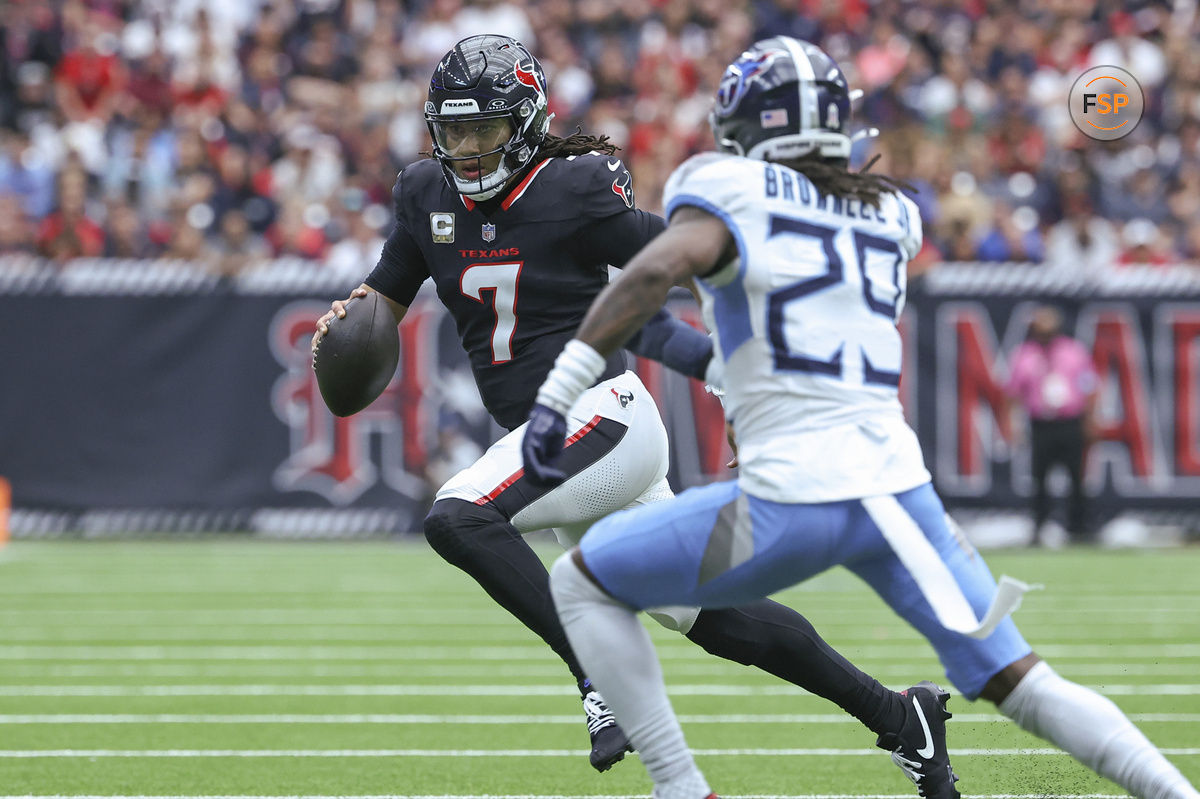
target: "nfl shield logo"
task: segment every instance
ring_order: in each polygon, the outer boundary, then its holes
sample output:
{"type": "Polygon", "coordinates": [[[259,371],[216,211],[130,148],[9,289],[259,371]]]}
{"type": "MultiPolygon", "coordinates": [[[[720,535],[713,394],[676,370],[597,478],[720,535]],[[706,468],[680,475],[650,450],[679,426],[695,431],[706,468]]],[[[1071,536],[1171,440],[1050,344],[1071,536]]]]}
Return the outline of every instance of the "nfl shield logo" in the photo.
{"type": "Polygon", "coordinates": [[[484,223],[481,228],[482,238],[485,242],[493,242],[496,236],[496,227],[494,224],[484,223]]]}

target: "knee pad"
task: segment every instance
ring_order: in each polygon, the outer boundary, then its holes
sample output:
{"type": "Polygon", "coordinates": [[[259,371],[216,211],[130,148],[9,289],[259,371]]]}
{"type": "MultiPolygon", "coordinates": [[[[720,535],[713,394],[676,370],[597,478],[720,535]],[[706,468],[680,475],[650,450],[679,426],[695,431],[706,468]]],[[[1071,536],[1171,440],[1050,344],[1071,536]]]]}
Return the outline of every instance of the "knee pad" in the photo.
{"type": "Polygon", "coordinates": [[[699,607],[677,606],[661,606],[663,607],[647,608],[646,613],[663,627],[687,635],[691,630],[700,611],[699,607]]]}
{"type": "Polygon", "coordinates": [[[506,524],[504,517],[493,508],[451,498],[436,501],[424,520],[423,528],[426,539],[432,548],[446,561],[457,565],[481,538],[480,533],[486,527],[498,524],[506,524]]]}

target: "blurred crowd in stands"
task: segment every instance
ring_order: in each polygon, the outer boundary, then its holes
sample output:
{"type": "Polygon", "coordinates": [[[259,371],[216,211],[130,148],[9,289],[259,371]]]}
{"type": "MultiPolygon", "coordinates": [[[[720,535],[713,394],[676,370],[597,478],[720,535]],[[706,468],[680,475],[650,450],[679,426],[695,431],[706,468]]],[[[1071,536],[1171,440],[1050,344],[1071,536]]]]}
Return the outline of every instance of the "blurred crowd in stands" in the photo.
{"type": "Polygon", "coordinates": [[[754,39],[782,33],[820,43],[866,95],[856,105],[855,126],[875,125],[883,134],[855,145],[855,167],[880,152],[874,169],[912,183],[926,223],[925,265],[941,260],[1034,261],[1064,269],[1105,270],[1125,264],[1200,262],[1200,21],[1190,0],[432,0],[0,0],[0,254],[37,253],[57,260],[83,256],[191,258],[228,273],[261,256],[303,256],[358,278],[372,266],[391,222],[390,191],[396,172],[429,148],[421,111],[432,65],[460,38],[482,32],[505,33],[524,41],[539,57],[549,78],[554,132],[609,134],[633,171],[639,204],[657,212],[666,176],[688,154],[712,148],[706,117],[723,67],[754,39]],[[1136,76],[1146,97],[1145,117],[1132,134],[1113,143],[1084,137],[1069,118],[1065,99],[1076,77],[1097,63],[1121,65],[1136,76]]]}

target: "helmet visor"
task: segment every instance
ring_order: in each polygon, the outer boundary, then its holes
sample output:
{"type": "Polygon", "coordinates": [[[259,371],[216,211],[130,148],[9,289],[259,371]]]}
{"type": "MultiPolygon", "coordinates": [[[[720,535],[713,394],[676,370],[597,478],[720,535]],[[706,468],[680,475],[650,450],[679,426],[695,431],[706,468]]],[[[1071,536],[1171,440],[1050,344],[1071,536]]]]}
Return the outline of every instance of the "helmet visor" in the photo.
{"type": "Polygon", "coordinates": [[[492,172],[500,165],[503,147],[511,140],[515,132],[511,117],[505,116],[469,119],[444,119],[432,121],[430,125],[437,146],[446,158],[451,159],[453,169],[461,178],[476,179],[492,172]]]}

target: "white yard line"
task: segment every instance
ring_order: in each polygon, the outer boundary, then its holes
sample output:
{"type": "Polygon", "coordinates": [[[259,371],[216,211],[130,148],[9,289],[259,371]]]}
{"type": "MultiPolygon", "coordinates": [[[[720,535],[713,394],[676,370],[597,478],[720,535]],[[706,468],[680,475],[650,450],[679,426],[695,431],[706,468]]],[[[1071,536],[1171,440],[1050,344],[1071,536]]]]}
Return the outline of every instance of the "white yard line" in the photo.
{"type": "MultiPolygon", "coordinates": [[[[460,750],[419,749],[271,750],[221,750],[199,749],[137,750],[62,749],[58,750],[0,750],[0,758],[313,758],[484,758],[579,757],[587,754],[586,750],[564,749],[525,749],[503,750],[472,749],[460,750]]],[[[737,749],[693,749],[693,754],[700,757],[737,756],[786,757],[810,756],[879,757],[879,749],[800,748],[766,749],[758,748],[737,749]]],[[[1065,752],[1051,748],[964,748],[949,750],[952,756],[1067,756],[1065,752]]],[[[1182,756],[1200,755],[1200,748],[1161,748],[1163,755],[1182,756]]]]}
{"type": "MultiPolygon", "coordinates": [[[[483,605],[476,607],[361,609],[340,609],[324,607],[270,608],[97,608],[93,607],[63,608],[0,609],[0,621],[28,622],[33,618],[42,621],[60,619],[71,625],[86,617],[94,623],[123,623],[128,624],[165,623],[257,625],[299,625],[342,624],[367,625],[403,623],[434,626],[466,621],[481,623],[512,623],[512,617],[497,607],[483,605]]],[[[1193,616],[1197,609],[1177,606],[1122,604],[1103,612],[1107,624],[1115,617],[1132,617],[1120,623],[1144,623],[1155,616],[1171,614],[1193,616]]],[[[1095,621],[1095,609],[1081,608],[1071,610],[1023,607],[1018,613],[1021,619],[1057,621],[1076,616],[1083,620],[1095,621]]],[[[861,627],[861,620],[835,618],[822,621],[822,625],[861,627]]]]}
{"type": "MultiPolygon", "coordinates": [[[[400,669],[393,663],[332,662],[271,663],[127,663],[113,662],[91,663],[64,663],[0,664],[0,678],[23,677],[183,677],[210,678],[218,676],[255,677],[355,677],[395,677],[399,669],[407,677],[475,677],[491,680],[501,677],[546,677],[567,679],[563,665],[557,662],[512,664],[486,663],[473,664],[429,663],[406,664],[400,669]]],[[[1057,671],[1067,677],[1096,676],[1128,677],[1135,676],[1195,676],[1200,669],[1193,663],[1094,664],[1089,663],[1059,664],[1057,671]]],[[[713,659],[708,662],[671,663],[668,676],[725,676],[742,673],[742,667],[732,662],[713,659]]],[[[931,664],[927,662],[888,662],[870,669],[874,675],[899,674],[907,675],[928,670],[931,664]]]]}
{"type": "MultiPolygon", "coordinates": [[[[536,715],[369,714],[10,714],[0,716],[0,724],[54,725],[133,724],[320,724],[455,725],[503,725],[526,724],[551,725],[577,725],[581,723],[581,714],[536,715]]],[[[686,725],[732,724],[860,724],[857,720],[847,714],[722,714],[700,715],[680,714],[679,721],[686,725]]],[[[1128,715],[1132,721],[1142,723],[1200,723],[1200,713],[1143,713],[1128,715]]],[[[955,723],[1011,723],[1008,718],[1001,715],[954,713],[955,723]]]]}
{"type": "MultiPolygon", "coordinates": [[[[65,643],[74,646],[108,646],[110,641],[121,641],[123,645],[154,646],[231,646],[254,645],[365,646],[390,645],[409,647],[446,646],[447,638],[470,641],[470,645],[503,645],[512,640],[516,629],[504,623],[458,621],[429,625],[402,620],[379,624],[251,625],[221,623],[148,625],[133,624],[74,627],[48,625],[9,627],[0,624],[0,639],[10,646],[51,647],[65,643]]],[[[1104,637],[1141,640],[1143,648],[1152,651],[1187,637],[1186,627],[1167,621],[1157,623],[1133,622],[1090,629],[1079,619],[1062,626],[1022,625],[1026,635],[1033,640],[1057,642],[1051,646],[1087,646],[1104,637]]],[[[836,634],[837,643],[842,649],[880,647],[880,639],[858,624],[836,634]]],[[[887,639],[892,646],[923,646],[925,640],[916,632],[906,627],[894,630],[887,639]]],[[[683,639],[662,630],[653,636],[664,645],[677,644],[683,639]]],[[[822,624],[822,629],[842,626],[822,624]]]]}
{"type": "MultiPolygon", "coordinates": [[[[577,690],[569,684],[550,684],[478,685],[438,684],[215,684],[193,685],[0,685],[0,696],[100,697],[171,696],[573,696],[577,690]]],[[[669,693],[678,696],[756,696],[807,695],[807,691],[792,685],[674,684],[668,686],[669,693]]],[[[1200,696],[1200,684],[1139,684],[1105,683],[1090,686],[1101,693],[1112,696],[1200,696]]]]}
{"type": "MultiPolygon", "coordinates": [[[[433,646],[351,646],[310,644],[290,645],[215,645],[209,642],[180,643],[165,645],[78,645],[73,643],[29,645],[0,645],[0,660],[268,660],[323,659],[409,662],[435,660],[508,660],[517,661],[550,656],[545,646],[516,646],[440,643],[433,646]]],[[[1200,659],[1200,643],[1179,643],[1148,646],[1144,644],[1050,644],[1037,646],[1039,654],[1052,659],[1088,658],[1143,660],[1200,659]]],[[[839,641],[839,646],[857,662],[878,659],[912,658],[916,650],[934,656],[925,641],[915,639],[887,645],[874,644],[859,646],[839,641]]],[[[659,655],[664,661],[683,660],[708,660],[713,657],[701,648],[685,643],[658,644],[659,655]]]]}
{"type": "MultiPolygon", "coordinates": [[[[0,799],[645,799],[645,794],[631,795],[551,795],[529,794],[511,795],[503,794],[465,795],[461,794],[421,795],[288,795],[279,796],[245,795],[213,795],[203,794],[181,795],[25,795],[0,795],[0,799]]],[[[723,799],[911,799],[911,793],[901,794],[810,794],[788,795],[752,795],[722,794],[723,799]]],[[[1045,794],[974,794],[975,799],[1045,799],[1045,794]]],[[[1079,794],[1055,793],[1062,799],[1122,799],[1126,794],[1079,794]]]]}

